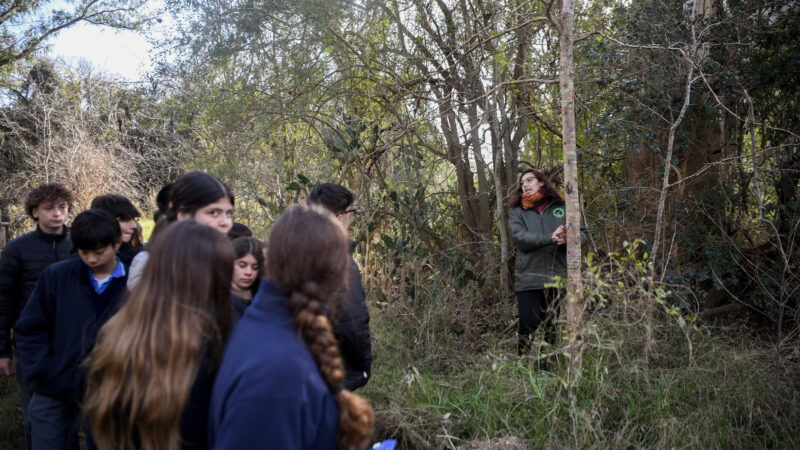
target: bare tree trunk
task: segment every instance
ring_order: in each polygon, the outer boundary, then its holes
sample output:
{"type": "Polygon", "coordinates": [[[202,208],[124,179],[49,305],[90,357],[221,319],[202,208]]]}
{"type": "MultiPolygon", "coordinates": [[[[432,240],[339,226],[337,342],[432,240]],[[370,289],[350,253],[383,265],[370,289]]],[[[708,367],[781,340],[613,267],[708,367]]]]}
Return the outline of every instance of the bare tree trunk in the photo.
{"type": "Polygon", "coordinates": [[[667,153],[665,158],[663,179],[657,207],[655,231],[651,253],[651,261],[657,261],[661,243],[661,236],[663,232],[663,218],[671,171],[674,148],[674,141],[675,133],[682,121],[690,104],[691,98],[692,86],[695,80],[694,76],[695,58],[704,56],[705,51],[698,44],[696,36],[696,14],[702,14],[705,10],[705,0],[695,0],[690,21],[692,42],[688,52],[682,51],[683,57],[687,60],[688,71],[686,81],[684,102],[678,116],[670,127],[668,136],[667,153]]]}
{"type": "Polygon", "coordinates": [[[482,234],[488,232],[491,228],[491,218],[489,192],[487,174],[486,176],[487,166],[481,153],[482,149],[480,135],[480,130],[481,122],[478,117],[478,112],[477,103],[474,103],[469,106],[467,116],[468,114],[470,129],[470,144],[475,162],[475,172],[478,183],[477,197],[476,200],[478,207],[478,226],[477,231],[482,234]]]}
{"type": "Polygon", "coordinates": [[[458,136],[458,128],[456,114],[453,109],[453,105],[449,97],[450,93],[445,91],[440,93],[439,106],[441,128],[447,144],[447,159],[455,166],[457,178],[457,187],[465,224],[470,230],[479,229],[477,205],[475,201],[475,191],[472,171],[469,166],[468,152],[461,143],[458,136]]]}
{"type": "Polygon", "coordinates": [[[579,337],[582,326],[582,314],[584,309],[581,270],[581,239],[580,235],[581,213],[579,194],[576,142],[576,126],[575,121],[573,43],[574,5],[573,0],[563,0],[561,12],[559,46],[559,70],[564,166],[564,179],[567,213],[567,271],[568,275],[567,296],[565,308],[570,350],[567,359],[568,377],[572,382],[580,370],[582,357],[579,344],[579,337]]]}
{"type": "MultiPolygon", "coordinates": [[[[509,300],[511,296],[510,292],[509,271],[508,262],[510,258],[510,238],[507,223],[506,201],[508,196],[506,192],[507,188],[503,180],[505,176],[505,168],[502,161],[503,144],[496,113],[499,107],[498,102],[499,95],[496,93],[487,97],[487,115],[490,128],[493,162],[494,191],[496,200],[495,209],[496,220],[500,235],[500,244],[501,262],[499,270],[502,298],[504,302],[509,300]]],[[[497,69],[495,64],[494,71],[495,78],[497,75],[497,69]]]]}
{"type": "Polygon", "coordinates": [[[669,186],[669,182],[671,163],[674,151],[674,143],[675,131],[681,123],[690,103],[691,95],[691,88],[694,80],[693,65],[689,62],[689,71],[687,77],[686,91],[683,105],[678,117],[669,129],[667,152],[665,159],[664,172],[662,182],[662,186],[657,207],[656,222],[656,226],[651,255],[652,261],[656,261],[658,255],[663,227],[663,218],[667,194],[669,186]]]}
{"type": "Polygon", "coordinates": [[[7,216],[6,212],[6,208],[4,206],[0,208],[0,250],[4,249],[7,243],[8,237],[8,222],[3,222],[3,218],[7,216]]]}

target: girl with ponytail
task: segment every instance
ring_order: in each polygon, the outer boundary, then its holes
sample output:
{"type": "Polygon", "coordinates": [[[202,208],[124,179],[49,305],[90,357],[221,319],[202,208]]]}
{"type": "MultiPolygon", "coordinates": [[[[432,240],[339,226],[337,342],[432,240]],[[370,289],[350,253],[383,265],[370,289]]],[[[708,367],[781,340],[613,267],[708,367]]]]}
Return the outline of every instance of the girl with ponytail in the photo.
{"type": "Polygon", "coordinates": [[[129,449],[166,450],[207,448],[207,416],[213,378],[222,357],[224,346],[231,329],[232,313],[230,294],[234,256],[233,247],[225,236],[208,226],[189,220],[172,224],[153,240],[150,247],[151,259],[144,270],[141,281],[116,314],[100,329],[96,344],[88,359],[88,386],[83,408],[97,447],[103,450],[129,449]]]}
{"type": "Polygon", "coordinates": [[[345,369],[326,313],[337,306],[333,302],[348,270],[349,250],[345,231],[332,215],[320,207],[309,207],[294,205],[280,217],[272,228],[267,251],[266,273],[248,313],[239,321],[227,347],[213,390],[209,414],[209,445],[215,449],[270,448],[290,450],[299,449],[361,449],[368,447],[374,421],[373,410],[366,400],[342,388],[345,369]]]}

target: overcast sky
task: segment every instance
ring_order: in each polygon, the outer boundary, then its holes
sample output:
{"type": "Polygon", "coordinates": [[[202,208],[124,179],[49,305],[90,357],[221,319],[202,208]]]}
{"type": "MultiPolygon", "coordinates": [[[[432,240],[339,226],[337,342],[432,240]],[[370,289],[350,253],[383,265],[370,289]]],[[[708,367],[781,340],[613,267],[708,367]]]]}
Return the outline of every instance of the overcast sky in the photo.
{"type": "MultiPolygon", "coordinates": [[[[152,69],[152,63],[150,56],[152,49],[148,40],[144,35],[135,32],[94,25],[85,22],[76,24],[62,31],[57,35],[44,42],[51,57],[61,58],[71,66],[76,66],[81,59],[88,61],[97,71],[118,76],[127,81],[139,81],[143,75],[152,69]]],[[[57,8],[69,9],[69,1],[58,0],[46,6],[45,12],[57,8]]],[[[161,5],[161,0],[149,0],[147,7],[161,5]]]]}
{"type": "Polygon", "coordinates": [[[62,57],[67,64],[74,66],[82,59],[86,60],[98,71],[116,75],[128,81],[140,80],[143,74],[149,71],[153,66],[149,56],[151,49],[150,45],[145,37],[135,32],[114,29],[88,24],[77,24],[72,27],[65,29],[54,38],[48,40],[49,54],[53,57],[62,57]]]}

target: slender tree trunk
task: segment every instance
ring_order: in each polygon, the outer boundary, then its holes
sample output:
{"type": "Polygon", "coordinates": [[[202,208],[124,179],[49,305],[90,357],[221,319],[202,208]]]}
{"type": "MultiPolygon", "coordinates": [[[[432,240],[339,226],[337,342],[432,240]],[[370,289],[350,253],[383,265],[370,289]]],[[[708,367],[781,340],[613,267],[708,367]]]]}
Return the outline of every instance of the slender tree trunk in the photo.
{"type": "MultiPolygon", "coordinates": [[[[651,253],[651,260],[657,264],[660,249],[662,236],[664,228],[662,224],[669,185],[669,178],[671,173],[675,133],[682,121],[691,102],[692,86],[695,80],[694,75],[695,65],[701,63],[707,52],[705,46],[698,44],[696,29],[696,20],[703,18],[711,4],[705,0],[694,0],[692,12],[690,19],[691,35],[692,40],[688,53],[683,51],[683,55],[687,62],[688,70],[686,81],[684,102],[678,116],[670,127],[668,137],[667,152],[664,164],[664,171],[657,209],[655,231],[651,253]]],[[[663,273],[667,271],[663,269],[662,274],[663,280],[663,273]]]]}
{"type": "Polygon", "coordinates": [[[561,12],[559,47],[559,59],[560,71],[559,75],[563,144],[565,193],[567,222],[567,269],[568,275],[567,296],[565,308],[570,350],[567,361],[570,381],[574,380],[581,367],[581,355],[579,341],[580,332],[582,327],[583,297],[581,270],[581,239],[580,235],[581,213],[579,195],[576,140],[574,89],[573,36],[574,12],[574,0],[563,0],[561,12]]]}
{"type": "Polygon", "coordinates": [[[663,219],[666,201],[669,185],[670,170],[674,151],[674,143],[675,131],[681,123],[689,106],[691,97],[691,88],[694,81],[693,67],[690,62],[688,71],[685,96],[683,104],[678,117],[669,129],[667,151],[664,166],[664,173],[662,181],[662,186],[657,207],[656,220],[656,226],[651,255],[651,260],[656,261],[660,249],[663,226],[663,219]]]}
{"type": "Polygon", "coordinates": [[[447,144],[447,159],[455,166],[457,179],[457,188],[464,218],[464,223],[471,231],[478,230],[478,216],[474,185],[473,174],[469,166],[469,157],[468,152],[459,140],[457,120],[449,92],[440,92],[438,101],[441,128],[447,144]]]}
{"type": "Polygon", "coordinates": [[[4,249],[7,243],[8,237],[8,224],[5,222],[3,222],[3,218],[8,216],[7,215],[5,206],[0,207],[0,250],[4,249]]]}
{"type": "MultiPolygon", "coordinates": [[[[500,234],[500,243],[501,263],[499,268],[501,296],[504,302],[509,300],[511,296],[510,292],[509,271],[508,262],[510,258],[510,240],[507,223],[506,201],[507,201],[506,187],[503,181],[505,168],[502,162],[503,143],[497,119],[498,103],[499,94],[494,94],[487,98],[487,116],[490,126],[493,162],[494,191],[496,203],[495,212],[497,224],[500,234]],[[488,101],[489,97],[494,101],[488,101]]],[[[497,70],[495,66],[493,75],[497,76],[497,70]]]]}

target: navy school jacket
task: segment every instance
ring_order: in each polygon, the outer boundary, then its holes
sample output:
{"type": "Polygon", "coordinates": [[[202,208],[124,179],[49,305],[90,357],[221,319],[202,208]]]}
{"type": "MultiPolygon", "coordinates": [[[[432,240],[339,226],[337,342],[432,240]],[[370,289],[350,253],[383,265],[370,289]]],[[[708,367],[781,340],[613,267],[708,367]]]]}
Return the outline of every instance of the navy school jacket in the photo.
{"type": "Polygon", "coordinates": [[[339,410],[335,399],[329,390],[304,342],[299,336],[288,306],[288,298],[280,293],[276,285],[265,277],[252,304],[238,322],[227,344],[222,363],[218,371],[212,392],[209,410],[209,447],[213,449],[337,449],[339,410]]]}
{"type": "Polygon", "coordinates": [[[127,256],[118,253],[118,257],[125,267],[126,276],[114,279],[101,295],[96,294],[91,284],[88,268],[77,255],[48,267],[44,270],[15,326],[15,337],[17,344],[19,360],[32,392],[56,398],[65,402],[79,404],[85,387],[85,372],[78,366],[92,349],[99,329],[117,310],[124,293],[130,260],[127,256]]]}

